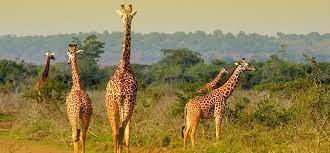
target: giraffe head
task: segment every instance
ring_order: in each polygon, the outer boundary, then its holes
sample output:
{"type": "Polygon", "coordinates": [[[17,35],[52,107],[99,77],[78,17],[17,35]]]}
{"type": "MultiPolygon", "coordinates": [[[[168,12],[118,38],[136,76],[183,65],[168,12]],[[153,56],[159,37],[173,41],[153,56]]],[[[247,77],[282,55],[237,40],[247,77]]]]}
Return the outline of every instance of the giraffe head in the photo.
{"type": "Polygon", "coordinates": [[[133,12],[132,5],[133,4],[129,4],[128,9],[126,9],[124,3],[123,5],[122,3],[121,8],[120,10],[117,10],[118,15],[120,16],[124,25],[127,24],[125,23],[131,24],[131,22],[134,16],[136,15],[137,11],[138,10],[134,10],[133,12]]]}
{"type": "Polygon", "coordinates": [[[220,73],[227,73],[225,74],[229,73],[226,68],[222,67],[220,71],[220,73]]]}
{"type": "Polygon", "coordinates": [[[245,71],[255,71],[255,70],[254,66],[249,63],[244,59],[246,58],[243,58],[237,63],[234,64],[237,65],[240,70],[245,71]]]}
{"type": "Polygon", "coordinates": [[[69,46],[68,51],[67,49],[68,61],[67,60],[68,64],[71,64],[72,61],[76,59],[77,52],[78,53],[83,52],[83,50],[79,50],[77,49],[78,45],[75,43],[70,43],[69,46]]]}
{"type": "Polygon", "coordinates": [[[52,51],[48,51],[46,54],[46,56],[50,59],[55,60],[54,53],[52,51]]]}

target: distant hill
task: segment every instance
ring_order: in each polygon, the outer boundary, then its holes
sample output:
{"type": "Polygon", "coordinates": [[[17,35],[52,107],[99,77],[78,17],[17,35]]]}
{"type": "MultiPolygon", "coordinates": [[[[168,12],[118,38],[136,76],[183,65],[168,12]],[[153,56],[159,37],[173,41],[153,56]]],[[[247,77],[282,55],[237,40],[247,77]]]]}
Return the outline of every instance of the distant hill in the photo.
{"type": "MultiPolygon", "coordinates": [[[[187,33],[182,32],[170,33],[159,33],[155,32],[146,34],[140,33],[133,33],[132,38],[132,63],[147,64],[157,62],[161,56],[160,49],[167,48],[188,48],[194,51],[201,53],[204,58],[208,61],[215,59],[233,60],[242,57],[246,57],[250,59],[263,60],[282,49],[287,50],[287,56],[290,60],[301,61],[303,58],[302,54],[307,54],[315,56],[320,61],[330,60],[330,33],[325,34],[321,34],[314,32],[305,35],[301,34],[291,34],[277,33],[277,36],[271,36],[252,33],[239,32],[238,34],[224,33],[220,29],[210,33],[199,31],[187,33]]],[[[63,34],[44,36],[26,36],[22,37],[11,35],[0,36],[0,58],[13,59],[17,59],[39,64],[44,63],[45,58],[43,53],[47,50],[54,50],[58,61],[64,61],[66,57],[65,51],[67,47],[67,43],[71,40],[73,36],[82,39],[91,34],[96,34],[99,39],[105,42],[105,52],[100,60],[99,64],[104,65],[115,64],[119,62],[121,52],[122,32],[114,32],[110,33],[106,31],[102,33],[91,33],[63,34]]]]}

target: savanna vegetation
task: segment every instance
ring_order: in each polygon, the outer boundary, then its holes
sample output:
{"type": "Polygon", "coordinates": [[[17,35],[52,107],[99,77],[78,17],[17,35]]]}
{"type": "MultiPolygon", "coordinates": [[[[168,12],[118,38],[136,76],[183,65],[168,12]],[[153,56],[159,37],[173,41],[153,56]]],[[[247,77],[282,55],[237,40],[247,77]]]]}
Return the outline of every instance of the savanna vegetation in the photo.
{"type": "MultiPolygon", "coordinates": [[[[279,32],[274,36],[258,34],[259,33],[247,33],[243,31],[236,34],[219,30],[214,31],[209,33],[201,31],[190,32],[160,33],[156,32],[150,33],[132,33],[132,45],[134,52],[132,59],[133,63],[148,64],[153,64],[159,61],[163,56],[159,50],[166,48],[188,48],[203,55],[204,59],[208,62],[215,59],[222,59],[228,61],[236,60],[240,57],[246,57],[249,59],[255,59],[259,61],[263,61],[267,60],[269,56],[275,54],[280,48],[282,43],[287,50],[288,58],[292,61],[299,62],[305,59],[301,54],[307,54],[315,56],[318,60],[327,61],[330,57],[329,49],[330,37],[330,33],[321,34],[317,32],[313,32],[306,34],[287,34],[279,32]]],[[[8,35],[0,36],[0,59],[14,59],[18,58],[30,62],[42,64],[42,56],[44,51],[49,49],[54,50],[58,60],[64,61],[65,57],[62,53],[67,47],[62,42],[70,42],[73,36],[82,40],[92,34],[98,37],[102,41],[107,43],[104,46],[105,52],[100,59],[99,64],[103,65],[115,64],[119,63],[122,36],[122,32],[111,32],[105,31],[102,33],[87,33],[63,34],[44,36],[22,36],[8,35]]]]}
{"type": "MultiPolygon", "coordinates": [[[[222,138],[220,142],[215,142],[215,129],[213,120],[202,121],[197,132],[197,152],[328,152],[330,144],[329,136],[330,132],[329,117],[330,107],[330,63],[317,61],[313,56],[302,55],[303,59],[298,62],[290,61],[288,50],[291,46],[274,44],[272,48],[279,48],[264,60],[254,60],[249,62],[255,66],[257,71],[242,74],[237,89],[229,99],[224,123],[222,127],[222,138]],[[200,132],[203,127],[205,133],[200,132]]],[[[184,107],[188,100],[200,94],[194,92],[208,81],[212,80],[222,67],[229,69],[233,68],[235,60],[229,61],[221,58],[208,61],[199,53],[191,50],[193,47],[171,49],[180,45],[171,45],[169,49],[159,49],[162,56],[157,62],[147,65],[133,64],[134,72],[139,85],[136,107],[133,116],[131,143],[133,152],[183,152],[183,148],[181,136],[181,128],[183,124],[183,113],[184,107]]],[[[1,99],[0,108],[0,121],[13,121],[13,124],[9,130],[1,130],[0,138],[21,139],[43,143],[56,144],[71,150],[71,132],[65,109],[65,98],[71,86],[71,70],[67,63],[58,62],[51,65],[50,73],[46,87],[41,90],[41,95],[35,95],[31,87],[43,71],[43,65],[36,65],[16,60],[0,60],[0,81],[1,99]]],[[[115,65],[101,67],[97,63],[108,44],[101,42],[95,34],[82,38],[77,37],[73,38],[84,51],[78,58],[81,78],[92,99],[94,111],[88,135],[87,152],[111,152],[112,148],[111,130],[104,107],[105,86],[110,76],[114,73],[115,65]]],[[[174,33],[178,37],[186,38],[189,34],[174,33]]],[[[268,50],[259,46],[260,52],[268,50]]],[[[202,33],[194,33],[193,36],[198,34],[212,37],[202,33]]],[[[260,40],[259,44],[270,46],[260,40]]],[[[212,42],[222,42],[215,38],[212,42]]],[[[222,35],[215,32],[212,36],[222,35]]],[[[138,34],[134,37],[145,37],[138,34]]],[[[160,42],[167,42],[152,38],[160,42]]],[[[296,34],[297,38],[303,37],[296,34]]],[[[329,37],[327,34],[321,37],[329,37]]],[[[267,36],[267,40],[273,38],[267,36]]],[[[111,44],[115,42],[107,41],[111,44]]]]}

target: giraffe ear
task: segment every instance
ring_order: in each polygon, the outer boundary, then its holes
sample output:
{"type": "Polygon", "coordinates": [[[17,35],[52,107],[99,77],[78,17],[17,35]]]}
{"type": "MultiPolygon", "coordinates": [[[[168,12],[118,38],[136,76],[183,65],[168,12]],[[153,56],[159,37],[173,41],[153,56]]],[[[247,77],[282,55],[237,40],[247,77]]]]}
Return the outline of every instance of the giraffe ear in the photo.
{"type": "Polygon", "coordinates": [[[54,53],[49,54],[53,56],[54,56],[54,53]]]}
{"type": "Polygon", "coordinates": [[[48,52],[44,54],[47,56],[50,54],[48,52]]]}
{"type": "Polygon", "coordinates": [[[80,53],[85,52],[83,50],[79,50],[75,53],[80,53]]]}
{"type": "Polygon", "coordinates": [[[137,10],[134,10],[131,14],[131,16],[135,16],[137,14],[137,10]]]}
{"type": "Polygon", "coordinates": [[[123,14],[121,10],[116,10],[116,11],[119,16],[123,16],[123,14]]]}
{"type": "Polygon", "coordinates": [[[239,65],[236,61],[235,64],[235,65],[239,65]]]}

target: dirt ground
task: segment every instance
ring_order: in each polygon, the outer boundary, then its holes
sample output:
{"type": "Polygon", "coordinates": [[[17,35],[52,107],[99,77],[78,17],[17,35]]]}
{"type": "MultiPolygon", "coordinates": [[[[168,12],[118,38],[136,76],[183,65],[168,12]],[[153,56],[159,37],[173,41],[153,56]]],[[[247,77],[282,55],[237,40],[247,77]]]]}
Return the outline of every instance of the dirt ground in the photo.
{"type": "Polygon", "coordinates": [[[28,142],[13,140],[1,140],[0,138],[0,153],[68,153],[70,152],[65,150],[61,150],[58,148],[54,148],[50,146],[46,146],[38,144],[29,144],[28,142]]]}
{"type": "MultiPolygon", "coordinates": [[[[0,153],[69,153],[73,152],[69,149],[70,150],[65,150],[64,148],[60,148],[55,146],[42,144],[36,142],[32,142],[27,140],[21,140],[9,139],[5,137],[0,137],[0,153]]],[[[176,150],[168,150],[164,148],[149,148],[131,147],[131,151],[129,152],[136,153],[179,153],[184,152],[184,151],[180,149],[176,150]]],[[[0,135],[2,131],[3,132],[6,132],[11,129],[13,124],[16,122],[12,121],[0,121],[0,135]]],[[[108,151],[106,152],[110,152],[112,151],[108,151]]]]}
{"type": "MultiPolygon", "coordinates": [[[[69,151],[63,150],[50,146],[43,145],[30,143],[27,141],[13,140],[9,140],[6,138],[0,138],[0,153],[69,153],[69,151]]],[[[10,129],[14,123],[14,121],[0,121],[0,132],[4,132],[10,129]]]]}

